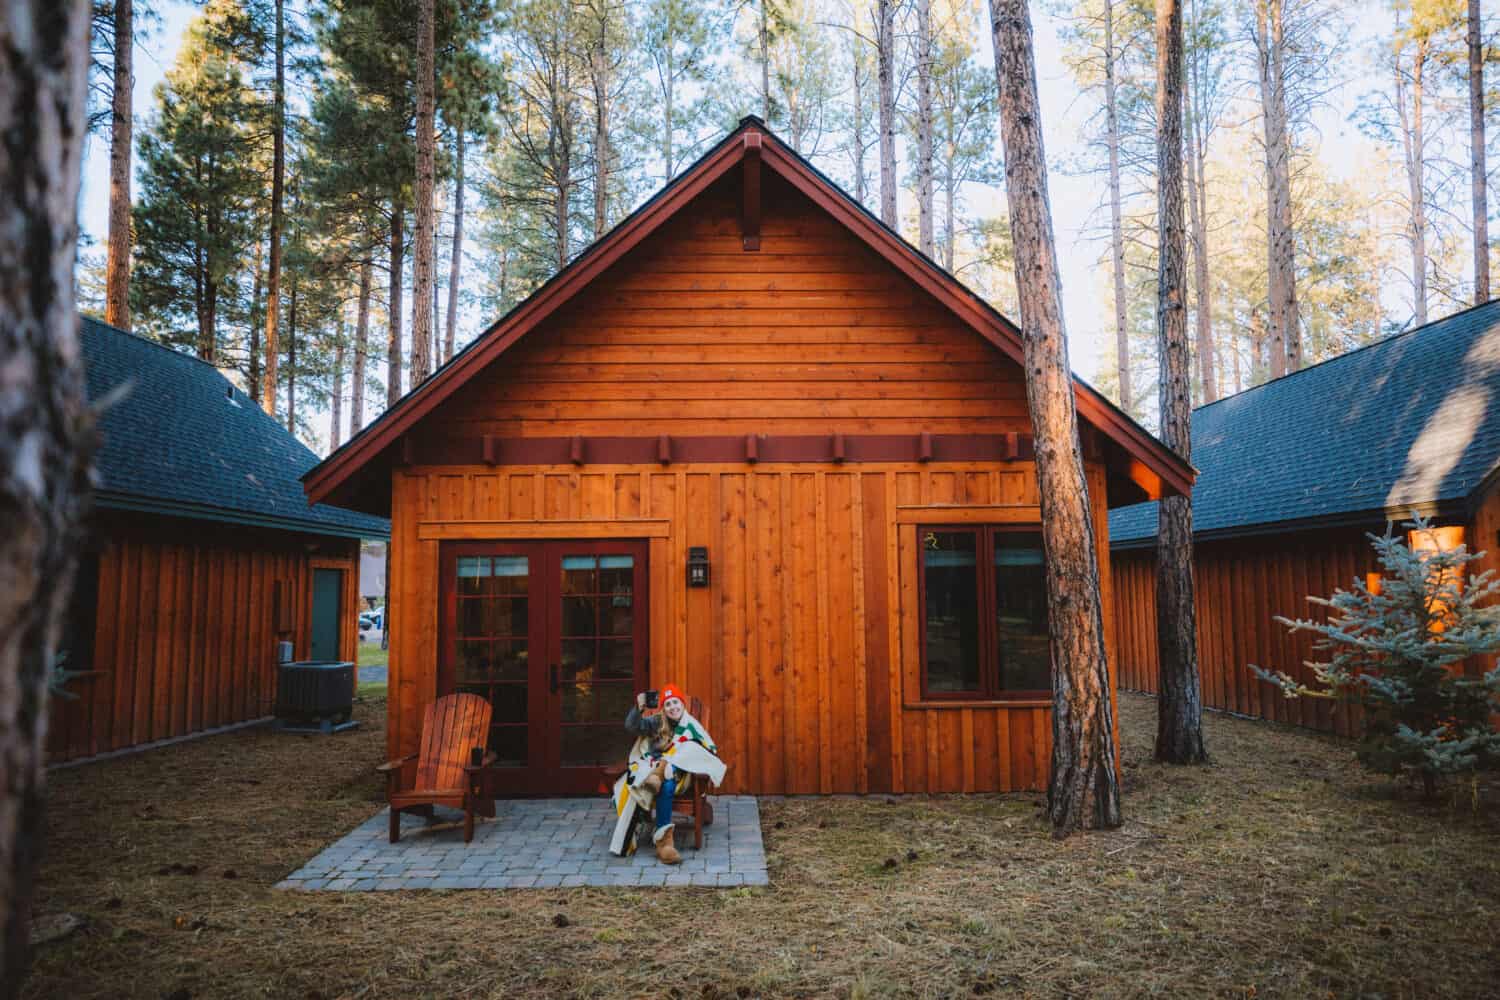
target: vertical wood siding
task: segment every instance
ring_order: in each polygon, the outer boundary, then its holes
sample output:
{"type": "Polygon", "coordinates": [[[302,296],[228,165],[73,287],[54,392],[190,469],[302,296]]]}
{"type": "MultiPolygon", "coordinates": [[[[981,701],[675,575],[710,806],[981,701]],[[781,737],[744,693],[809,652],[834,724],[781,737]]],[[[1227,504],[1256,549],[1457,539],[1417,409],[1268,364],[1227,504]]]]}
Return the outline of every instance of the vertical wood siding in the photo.
{"type": "MultiPolygon", "coordinates": [[[[1201,543],[1195,547],[1195,574],[1197,635],[1204,706],[1346,735],[1353,734],[1358,725],[1347,708],[1316,699],[1286,699],[1250,671],[1248,664],[1281,670],[1309,684],[1315,679],[1303,663],[1313,658],[1312,637],[1305,633],[1293,635],[1273,617],[1325,619],[1324,610],[1306,601],[1308,595],[1324,596],[1379,568],[1368,540],[1359,529],[1333,528],[1326,530],[1201,543]]],[[[1114,616],[1119,632],[1119,684],[1124,689],[1148,692],[1158,691],[1154,550],[1122,549],[1113,552],[1114,616]]]]}
{"type": "Polygon", "coordinates": [[[309,650],[312,564],[346,569],[343,656],[354,659],[357,543],[184,521],[173,530],[135,530],[133,518],[107,519],[98,560],[98,592],[93,660],[86,674],[69,682],[66,689],[76,698],[51,698],[47,751],[51,762],[75,759],[266,716],[273,711],[276,687],[275,586],[281,581],[290,586],[294,656],[304,658],[309,650]],[[315,542],[321,552],[311,557],[304,542],[315,542]]]}
{"type": "MultiPolygon", "coordinates": [[[[641,519],[667,523],[666,535],[649,540],[651,684],[678,683],[710,705],[714,735],[730,764],[726,790],[753,793],[950,792],[1045,788],[1050,757],[1050,709],[1043,703],[928,706],[920,701],[916,588],[916,522],[958,516],[997,517],[993,504],[1030,516],[1037,501],[1031,464],[1005,464],[763,465],[546,467],[498,470],[479,467],[408,468],[394,474],[389,751],[393,758],[416,748],[424,707],[437,696],[439,534],[456,529],[497,539],[530,536],[550,525],[559,538],[601,522],[641,519]],[[708,546],[713,569],[711,588],[687,589],[683,573],[688,546],[708,546]]],[[[1109,602],[1102,469],[1090,467],[1090,485],[1109,602]]],[[[629,525],[610,526],[627,538],[629,525]]]]}

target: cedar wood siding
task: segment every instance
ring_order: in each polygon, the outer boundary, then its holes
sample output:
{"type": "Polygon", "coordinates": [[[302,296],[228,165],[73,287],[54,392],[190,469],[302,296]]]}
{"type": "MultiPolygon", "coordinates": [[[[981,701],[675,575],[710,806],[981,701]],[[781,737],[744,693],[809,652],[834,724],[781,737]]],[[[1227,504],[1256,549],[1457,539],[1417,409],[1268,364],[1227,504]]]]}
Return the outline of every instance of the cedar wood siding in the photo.
{"type": "MultiPolygon", "coordinates": [[[[1312,634],[1291,635],[1273,616],[1326,620],[1326,610],[1305,600],[1308,595],[1325,597],[1380,568],[1365,532],[1383,533],[1383,523],[1362,528],[1340,527],[1199,542],[1195,546],[1196,621],[1203,703],[1206,707],[1352,736],[1359,735],[1358,710],[1312,698],[1286,699],[1250,671],[1247,664],[1282,670],[1315,688],[1315,677],[1303,664],[1314,657],[1312,634]]],[[[1157,691],[1155,556],[1152,548],[1124,548],[1112,552],[1115,590],[1113,615],[1118,626],[1120,686],[1128,690],[1157,691]]],[[[1500,568],[1500,487],[1490,486],[1464,529],[1468,549],[1486,553],[1468,572],[1500,568]]],[[[1493,667],[1494,657],[1467,664],[1470,674],[1493,667]]]]}
{"type": "Polygon", "coordinates": [[[71,760],[267,716],[273,712],[276,688],[276,643],[279,637],[293,639],[295,659],[309,654],[313,568],[345,569],[341,658],[356,659],[357,540],[104,511],[97,522],[98,587],[92,660],[85,675],[70,680],[64,688],[77,698],[52,697],[48,725],[48,762],[71,760]],[[277,635],[275,593],[278,581],[286,582],[290,593],[289,635],[277,635]]]}
{"type": "MultiPolygon", "coordinates": [[[[761,251],[741,248],[737,174],[718,183],[433,412],[413,431],[415,463],[392,471],[391,668],[389,751],[392,758],[416,749],[423,707],[436,696],[440,537],[561,537],[595,530],[649,537],[651,684],[677,682],[709,704],[711,729],[730,766],[725,791],[761,793],[988,791],[1045,788],[1050,751],[1050,710],[1044,703],[922,706],[917,675],[916,529],[919,522],[1037,520],[1032,463],[803,463],[538,466],[421,465],[422,442],[444,438],[757,434],[1030,433],[1021,370],[778,177],[765,176],[761,251]],[[688,590],[683,577],[687,548],[706,544],[714,567],[711,588],[688,590]]],[[[1088,471],[1107,613],[1110,604],[1104,467],[1090,461],[1088,471]]]]}

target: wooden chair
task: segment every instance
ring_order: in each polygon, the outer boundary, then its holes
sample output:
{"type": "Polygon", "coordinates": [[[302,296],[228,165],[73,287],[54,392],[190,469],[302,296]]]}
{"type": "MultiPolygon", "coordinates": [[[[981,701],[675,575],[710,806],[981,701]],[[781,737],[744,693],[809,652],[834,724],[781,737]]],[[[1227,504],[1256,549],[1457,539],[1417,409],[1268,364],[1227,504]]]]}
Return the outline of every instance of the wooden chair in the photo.
{"type": "Polygon", "coordinates": [[[454,692],[428,705],[424,713],[420,752],[380,765],[377,770],[386,773],[390,813],[389,842],[396,843],[400,836],[400,815],[402,811],[416,812],[431,818],[436,804],[464,809],[464,843],[472,841],[475,815],[495,817],[495,800],[484,796],[480,772],[494,762],[496,754],[481,750],[486,746],[492,711],[490,703],[479,695],[454,692]],[[401,790],[403,767],[415,759],[417,763],[413,788],[401,790]]]}
{"type": "MultiPolygon", "coordinates": [[[[713,810],[706,798],[709,781],[705,776],[694,774],[688,797],[674,798],[674,820],[677,813],[692,816],[694,827],[694,849],[701,849],[703,845],[703,828],[713,824],[713,810]]],[[[706,711],[699,698],[695,696],[690,699],[688,711],[695,718],[712,734],[712,729],[706,716],[706,711]]]]}

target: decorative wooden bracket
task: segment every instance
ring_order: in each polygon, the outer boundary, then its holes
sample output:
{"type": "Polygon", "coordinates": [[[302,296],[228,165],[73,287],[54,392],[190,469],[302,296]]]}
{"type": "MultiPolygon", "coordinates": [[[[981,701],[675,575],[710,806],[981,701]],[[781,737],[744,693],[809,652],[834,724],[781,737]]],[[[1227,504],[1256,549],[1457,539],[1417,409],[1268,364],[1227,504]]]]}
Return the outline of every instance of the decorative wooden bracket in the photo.
{"type": "Polygon", "coordinates": [[[750,434],[745,436],[745,461],[749,464],[756,464],[758,461],[758,446],[757,435],[750,434]]]}
{"type": "Polygon", "coordinates": [[[932,437],[930,433],[925,431],[920,433],[918,441],[918,462],[931,462],[933,457],[932,446],[932,437]]]}
{"type": "Polygon", "coordinates": [[[660,464],[665,465],[670,464],[672,457],[671,439],[669,435],[659,435],[657,445],[657,459],[660,464]]]}
{"type": "Polygon", "coordinates": [[[496,465],[499,461],[499,439],[495,436],[486,434],[483,438],[483,459],[486,464],[491,465],[496,465]]]}
{"type": "Polygon", "coordinates": [[[835,463],[843,463],[846,458],[845,439],[843,433],[834,433],[832,440],[832,461],[835,463]]]}
{"type": "Polygon", "coordinates": [[[761,247],[761,159],[762,137],[759,132],[751,131],[744,134],[742,229],[744,251],[759,251],[761,247]]]}
{"type": "Polygon", "coordinates": [[[580,465],[584,464],[583,437],[575,435],[570,439],[569,454],[570,461],[575,465],[580,465]]]}

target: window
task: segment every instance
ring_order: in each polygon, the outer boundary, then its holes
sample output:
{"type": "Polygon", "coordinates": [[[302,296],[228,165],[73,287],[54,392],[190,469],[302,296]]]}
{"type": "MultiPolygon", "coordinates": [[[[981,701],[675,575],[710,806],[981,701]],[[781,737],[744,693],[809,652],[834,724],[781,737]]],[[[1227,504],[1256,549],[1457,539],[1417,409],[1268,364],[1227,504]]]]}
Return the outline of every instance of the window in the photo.
{"type": "Polygon", "coordinates": [[[919,527],[920,557],[920,618],[922,653],[922,698],[936,700],[987,699],[1051,694],[1051,674],[1042,537],[1038,529],[994,526],[919,527]]]}

